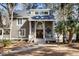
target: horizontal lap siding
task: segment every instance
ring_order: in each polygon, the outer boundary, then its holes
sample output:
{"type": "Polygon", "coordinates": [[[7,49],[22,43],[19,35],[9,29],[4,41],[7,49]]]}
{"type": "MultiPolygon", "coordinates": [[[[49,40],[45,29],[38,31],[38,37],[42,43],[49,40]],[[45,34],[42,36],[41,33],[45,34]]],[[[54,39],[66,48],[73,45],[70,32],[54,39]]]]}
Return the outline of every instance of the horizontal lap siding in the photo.
{"type": "Polygon", "coordinates": [[[23,38],[28,38],[29,32],[29,28],[28,21],[27,20],[23,20],[24,24],[23,25],[19,27],[18,25],[17,27],[17,19],[16,19],[14,20],[13,20],[12,33],[12,38],[20,38],[19,35],[18,30],[23,29],[21,28],[25,28],[26,32],[26,36],[23,38]]]}

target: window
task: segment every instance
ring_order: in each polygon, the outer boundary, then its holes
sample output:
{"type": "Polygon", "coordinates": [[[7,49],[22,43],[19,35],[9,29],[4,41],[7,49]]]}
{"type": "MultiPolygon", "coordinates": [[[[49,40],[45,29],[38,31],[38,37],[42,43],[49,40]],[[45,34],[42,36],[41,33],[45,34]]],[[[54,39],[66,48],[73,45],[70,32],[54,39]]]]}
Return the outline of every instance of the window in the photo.
{"type": "Polygon", "coordinates": [[[0,30],[0,35],[2,35],[2,30],[0,30]]]}
{"type": "Polygon", "coordinates": [[[48,12],[42,12],[42,14],[48,14],[48,12]]]}
{"type": "Polygon", "coordinates": [[[38,13],[40,15],[45,14],[43,15],[48,15],[48,11],[39,11],[35,12],[36,16],[38,13]]]}
{"type": "Polygon", "coordinates": [[[40,14],[37,12],[35,12],[35,14],[40,14]]]}
{"type": "Polygon", "coordinates": [[[44,14],[48,14],[48,12],[44,12],[44,14]]]}
{"type": "Polygon", "coordinates": [[[10,29],[4,29],[4,35],[9,35],[10,33],[10,29]]]}
{"type": "Polygon", "coordinates": [[[22,25],[22,18],[19,18],[18,21],[18,25],[22,25]]]}
{"type": "Polygon", "coordinates": [[[26,31],[25,29],[20,29],[19,32],[19,37],[25,37],[26,31]]]}

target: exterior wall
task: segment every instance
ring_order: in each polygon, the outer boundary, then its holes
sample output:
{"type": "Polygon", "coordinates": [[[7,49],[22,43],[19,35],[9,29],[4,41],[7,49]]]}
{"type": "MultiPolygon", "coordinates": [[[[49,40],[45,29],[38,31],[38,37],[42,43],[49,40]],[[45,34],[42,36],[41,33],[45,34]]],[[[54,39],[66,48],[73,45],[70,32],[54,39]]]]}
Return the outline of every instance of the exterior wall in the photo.
{"type": "Polygon", "coordinates": [[[30,33],[34,36],[32,37],[35,37],[35,21],[31,21],[31,32],[33,33],[30,33]]]}
{"type": "Polygon", "coordinates": [[[9,39],[10,37],[10,35],[3,35],[3,39],[9,39]]]}
{"type": "Polygon", "coordinates": [[[48,42],[49,40],[52,41],[53,39],[53,22],[51,21],[46,21],[45,24],[45,38],[48,42]],[[46,30],[47,30],[47,27],[49,27],[50,31],[48,34],[46,30]],[[48,37],[47,38],[47,36],[48,36],[48,37]]]}
{"type": "MultiPolygon", "coordinates": [[[[53,38],[53,21],[42,21],[44,25],[43,32],[43,40],[46,41],[54,41],[53,38]],[[51,31],[50,33],[51,33],[51,35],[51,37],[46,37],[46,35],[50,35],[50,34],[47,33],[45,32],[47,31],[45,31],[47,27],[49,27],[51,31]]],[[[35,34],[36,36],[36,28],[38,27],[34,27],[38,25],[36,23],[39,21],[31,21],[31,28],[32,40],[33,38],[35,42],[37,40],[41,40],[41,39],[36,38],[35,34]],[[36,25],[35,26],[35,24],[36,24],[36,25]]]]}
{"type": "Polygon", "coordinates": [[[29,32],[29,21],[28,23],[27,19],[23,19],[23,22],[22,26],[18,26],[17,24],[18,20],[16,19],[13,20],[12,32],[11,37],[14,38],[28,38],[29,32]],[[26,30],[26,34],[25,37],[19,37],[19,30],[21,29],[25,29],[26,30]]]}
{"type": "MultiPolygon", "coordinates": [[[[24,39],[28,39],[29,33],[29,21],[28,21],[25,19],[23,19],[23,23],[22,26],[18,26],[17,23],[17,21],[19,20],[15,19],[13,20],[12,33],[11,35],[12,39],[22,39],[20,38],[24,39]],[[17,31],[24,28],[26,31],[26,36],[24,37],[19,37],[19,32],[17,31]]],[[[42,40],[50,41],[48,40],[52,41],[53,39],[53,21],[43,21],[45,27],[44,31],[46,28],[46,26],[49,26],[52,31],[52,38],[48,38],[45,36],[46,37],[42,40]]],[[[35,28],[35,23],[38,21],[31,21],[31,34],[33,35],[33,39],[37,38],[34,36],[36,35],[35,28]]],[[[9,38],[10,38],[10,35],[3,35],[3,37],[4,39],[9,38]]],[[[46,30],[45,33],[44,35],[46,35],[46,30]]]]}

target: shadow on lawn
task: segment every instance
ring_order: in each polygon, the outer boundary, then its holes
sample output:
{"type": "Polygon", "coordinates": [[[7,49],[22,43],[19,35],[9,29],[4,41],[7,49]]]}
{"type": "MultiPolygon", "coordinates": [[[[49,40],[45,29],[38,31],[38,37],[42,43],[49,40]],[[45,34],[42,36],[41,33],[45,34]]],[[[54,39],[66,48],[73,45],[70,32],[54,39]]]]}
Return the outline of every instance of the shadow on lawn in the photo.
{"type": "Polygon", "coordinates": [[[72,44],[67,47],[71,48],[79,50],[79,44],[72,44]]]}
{"type": "Polygon", "coordinates": [[[26,51],[23,51],[18,53],[12,54],[8,54],[5,56],[16,56],[14,55],[19,56],[21,56],[26,55],[26,56],[30,55],[35,56],[64,56],[68,53],[64,52],[56,51],[55,49],[51,49],[47,47],[41,47],[39,48],[26,51]]]}
{"type": "Polygon", "coordinates": [[[47,47],[44,46],[42,47],[37,48],[30,50],[24,51],[17,53],[11,54],[7,54],[4,56],[31,56],[29,55],[36,56],[65,56],[70,52],[60,51],[60,48],[59,50],[51,49],[52,48],[57,48],[59,46],[45,46],[47,47]]]}

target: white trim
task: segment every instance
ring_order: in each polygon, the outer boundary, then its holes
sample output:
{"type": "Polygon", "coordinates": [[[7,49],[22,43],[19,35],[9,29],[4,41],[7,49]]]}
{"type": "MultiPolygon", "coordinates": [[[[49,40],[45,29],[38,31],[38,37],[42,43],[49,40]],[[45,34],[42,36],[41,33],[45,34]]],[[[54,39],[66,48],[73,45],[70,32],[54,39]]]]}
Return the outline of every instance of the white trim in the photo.
{"type": "Polygon", "coordinates": [[[47,40],[45,35],[46,33],[46,31],[45,28],[46,30],[45,26],[46,24],[44,20],[44,30],[45,42],[47,40]]]}
{"type": "Polygon", "coordinates": [[[29,21],[29,40],[33,39],[32,38],[31,33],[31,21],[29,21]]]}
{"type": "Polygon", "coordinates": [[[29,26],[30,30],[29,28],[30,32],[29,34],[31,35],[31,21],[29,22],[29,26]]]}
{"type": "Polygon", "coordinates": [[[49,15],[49,10],[48,12],[48,10],[44,10],[40,12],[41,11],[38,10],[34,11],[34,15],[32,16],[41,15],[49,15]],[[46,12],[48,13],[48,14],[43,13],[46,12]],[[37,11],[38,14],[36,14],[37,11]]]}
{"type": "Polygon", "coordinates": [[[36,38],[36,20],[35,22],[35,40],[36,38]]]}
{"type": "Polygon", "coordinates": [[[19,37],[25,37],[26,35],[26,29],[24,28],[21,29],[20,28],[18,32],[19,32],[19,37]],[[22,30],[24,31],[24,35],[20,35],[20,32],[19,31],[22,30]]]}
{"type": "Polygon", "coordinates": [[[46,42],[45,33],[45,22],[44,20],[44,25],[43,23],[44,29],[43,27],[44,34],[43,35],[46,42]]]}
{"type": "Polygon", "coordinates": [[[18,18],[17,17],[16,24],[17,22],[17,26],[22,26],[23,22],[23,18],[18,18]],[[22,22],[22,24],[18,24],[19,20],[20,19],[22,22]]]}
{"type": "Polygon", "coordinates": [[[44,11],[48,10],[52,10],[50,9],[30,9],[30,11],[37,10],[46,10],[44,11]]]}
{"type": "MultiPolygon", "coordinates": [[[[13,39],[28,39],[29,41],[29,38],[10,38],[13,39]]],[[[9,38],[2,38],[5,39],[11,39],[9,38]]]]}
{"type": "MultiPolygon", "coordinates": [[[[40,22],[42,23],[42,26],[43,26],[43,39],[44,39],[44,22],[41,21],[36,22],[36,24],[35,24],[36,26],[35,27],[37,27],[37,24],[40,22]]],[[[35,28],[35,32],[36,32],[36,28],[35,28]]],[[[35,34],[36,34],[36,33],[35,34]]]]}
{"type": "Polygon", "coordinates": [[[37,19],[29,19],[29,21],[55,21],[55,18],[54,20],[52,19],[48,20],[50,19],[43,19],[45,20],[37,19]]]}

